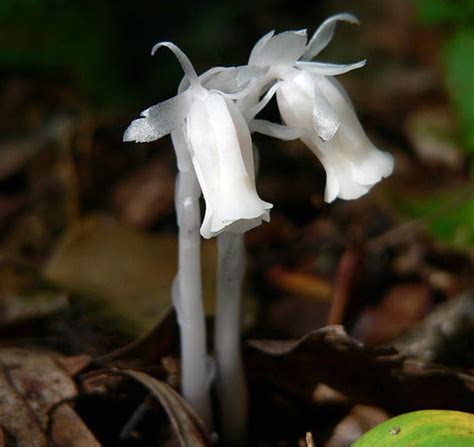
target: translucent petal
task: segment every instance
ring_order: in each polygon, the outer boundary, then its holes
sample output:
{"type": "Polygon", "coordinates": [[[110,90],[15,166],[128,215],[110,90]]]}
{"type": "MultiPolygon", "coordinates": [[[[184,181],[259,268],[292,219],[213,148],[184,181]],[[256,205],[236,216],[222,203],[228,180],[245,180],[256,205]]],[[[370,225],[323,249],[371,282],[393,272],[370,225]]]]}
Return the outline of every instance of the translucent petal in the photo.
{"type": "Polygon", "coordinates": [[[336,25],[338,21],[345,21],[354,24],[359,24],[359,22],[355,16],[347,13],[342,13],[331,16],[322,23],[313,35],[306,48],[302,57],[302,60],[311,60],[325,48],[329,43],[331,41],[334,34],[336,25]]]}
{"type": "Polygon", "coordinates": [[[300,61],[296,63],[296,66],[307,71],[321,75],[326,76],[333,76],[343,74],[348,72],[362,67],[366,65],[366,60],[362,60],[355,63],[347,64],[337,64],[314,62],[302,62],[300,61]]]}
{"type": "Polygon", "coordinates": [[[335,134],[339,128],[340,124],[338,116],[329,102],[321,92],[317,86],[315,86],[315,91],[313,107],[313,126],[319,137],[324,141],[329,141],[335,134]]]}
{"type": "Polygon", "coordinates": [[[291,80],[284,81],[277,91],[277,103],[283,122],[290,127],[303,128],[310,132],[313,127],[313,123],[312,119],[314,106],[314,84],[306,73],[299,73],[299,82],[295,82],[296,77],[291,80]]]}
{"type": "Polygon", "coordinates": [[[255,119],[250,122],[249,126],[252,132],[256,132],[282,140],[287,141],[294,140],[302,137],[305,133],[304,129],[285,126],[280,124],[274,123],[264,120],[255,119]]]}
{"type": "Polygon", "coordinates": [[[249,60],[249,64],[261,66],[279,65],[292,64],[301,57],[305,49],[307,39],[306,30],[302,30],[300,31],[290,31],[279,34],[270,38],[261,49],[258,54],[253,56],[251,62],[249,60]]]}
{"type": "Polygon", "coordinates": [[[254,185],[255,185],[255,174],[253,150],[252,142],[250,133],[247,122],[241,112],[237,108],[235,104],[230,100],[226,100],[226,104],[235,128],[236,133],[240,150],[247,174],[254,185]]]}
{"type": "MultiPolygon", "coordinates": [[[[350,161],[334,150],[332,151],[325,152],[321,160],[322,163],[325,168],[329,180],[337,182],[337,197],[346,200],[351,200],[356,199],[367,193],[370,189],[372,185],[362,185],[353,179],[352,175],[352,167],[350,161]]],[[[335,199],[334,192],[330,190],[333,186],[327,181],[325,195],[325,201],[329,202],[335,199]]]]}
{"type": "Polygon", "coordinates": [[[191,151],[193,164],[206,204],[205,214],[201,228],[201,233],[203,237],[208,238],[213,237],[210,229],[212,220],[219,205],[219,189],[220,169],[218,153],[216,149],[216,142],[210,124],[209,116],[203,100],[197,100],[192,104],[187,121],[187,139],[191,151]]]}
{"type": "Polygon", "coordinates": [[[237,75],[237,83],[241,86],[249,82],[254,79],[259,80],[263,79],[267,74],[269,70],[269,67],[259,67],[251,65],[248,65],[241,67],[237,75]]]}
{"type": "Polygon", "coordinates": [[[225,92],[229,93],[233,93],[239,90],[241,86],[238,84],[237,79],[240,69],[240,67],[217,67],[209,70],[199,77],[203,85],[208,89],[216,89],[225,92]]]}
{"type": "Polygon", "coordinates": [[[318,79],[318,86],[324,94],[337,114],[341,122],[340,131],[335,135],[334,140],[327,143],[322,142],[318,145],[323,152],[336,150],[348,160],[350,160],[352,168],[352,173],[351,177],[357,182],[363,185],[371,185],[377,182],[381,179],[390,175],[393,169],[393,159],[391,155],[378,150],[370,141],[362,128],[353,108],[347,101],[345,97],[341,92],[340,88],[323,76],[318,79]]]}
{"type": "Polygon", "coordinates": [[[185,126],[183,125],[178,128],[172,132],[171,137],[177,160],[178,171],[189,171],[192,167],[192,162],[189,148],[186,140],[185,131],[185,126]]]}
{"type": "Polygon", "coordinates": [[[248,65],[257,65],[256,61],[260,55],[260,54],[262,50],[270,39],[274,36],[274,31],[270,31],[257,41],[252,50],[249,58],[248,65]]]}
{"type": "Polygon", "coordinates": [[[340,81],[334,77],[328,76],[326,76],[326,80],[330,82],[339,92],[343,97],[348,105],[354,110],[355,110],[352,101],[347,92],[344,88],[340,81]]]}
{"type": "Polygon", "coordinates": [[[188,112],[191,101],[191,95],[189,91],[185,92],[170,99],[162,102],[145,110],[141,114],[142,118],[133,121],[124,133],[123,141],[148,142],[158,139],[168,134],[181,125],[188,112]]]}
{"type": "Polygon", "coordinates": [[[271,87],[260,101],[255,105],[247,110],[243,111],[245,118],[249,121],[255,117],[268,103],[274,95],[281,84],[281,82],[277,82],[271,87]]]}
{"type": "Polygon", "coordinates": [[[199,85],[199,82],[197,74],[190,60],[184,52],[177,46],[171,42],[159,42],[152,47],[151,54],[154,55],[157,50],[162,47],[166,47],[173,52],[181,66],[185,75],[193,85],[199,85]]]}
{"type": "Polygon", "coordinates": [[[224,231],[244,231],[261,223],[263,219],[268,219],[271,205],[261,200],[255,189],[254,169],[251,139],[247,124],[235,104],[216,93],[210,93],[206,99],[197,101],[192,107],[188,119],[188,139],[193,155],[193,162],[206,203],[206,210],[201,230],[202,237],[210,238],[224,231]]]}

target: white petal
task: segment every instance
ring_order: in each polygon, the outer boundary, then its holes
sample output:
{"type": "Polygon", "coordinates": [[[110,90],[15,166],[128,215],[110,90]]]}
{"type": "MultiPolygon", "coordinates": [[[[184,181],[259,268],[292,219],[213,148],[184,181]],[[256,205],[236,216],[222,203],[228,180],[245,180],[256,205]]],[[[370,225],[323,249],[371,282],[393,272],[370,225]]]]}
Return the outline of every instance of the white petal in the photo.
{"type": "Polygon", "coordinates": [[[362,67],[366,65],[366,60],[362,60],[355,63],[347,64],[336,64],[316,62],[297,61],[296,66],[307,71],[321,75],[326,76],[333,76],[343,74],[348,72],[362,67]]]}
{"type": "Polygon", "coordinates": [[[271,87],[260,101],[256,104],[247,110],[243,110],[244,115],[247,121],[249,121],[255,117],[268,103],[272,98],[281,84],[281,82],[277,82],[271,87]]]}
{"type": "Polygon", "coordinates": [[[219,181],[220,175],[218,154],[216,150],[216,144],[210,124],[209,116],[203,100],[196,100],[191,107],[187,121],[187,139],[192,155],[192,161],[206,204],[205,214],[201,228],[201,235],[206,238],[213,237],[210,230],[212,218],[215,216],[215,210],[219,205],[219,181]]]}
{"type": "Polygon", "coordinates": [[[332,16],[325,20],[316,31],[310,40],[302,57],[303,60],[311,60],[327,46],[333,37],[337,21],[345,21],[354,24],[359,24],[359,22],[355,16],[347,13],[340,13],[332,16]]]}
{"type": "Polygon", "coordinates": [[[337,114],[341,122],[341,128],[332,141],[327,143],[322,142],[318,145],[324,153],[331,150],[336,150],[350,162],[352,167],[352,176],[353,180],[363,185],[371,185],[390,175],[393,169],[393,160],[392,156],[375,148],[366,135],[352,107],[346,100],[345,96],[341,93],[340,88],[336,86],[329,79],[322,77],[318,77],[318,85],[326,97],[337,114]]]}
{"type": "Polygon", "coordinates": [[[209,112],[210,122],[213,129],[219,154],[220,172],[221,179],[220,188],[221,195],[218,215],[219,219],[214,222],[213,231],[219,231],[224,226],[229,226],[232,222],[244,219],[261,219],[273,205],[260,200],[255,189],[255,179],[250,177],[253,173],[253,157],[249,162],[249,158],[253,156],[250,136],[248,128],[241,126],[246,123],[242,118],[238,124],[232,118],[232,114],[239,113],[235,107],[231,113],[226,102],[218,95],[210,95],[206,104],[209,112]],[[239,147],[241,142],[244,147],[239,147]],[[250,176],[248,170],[252,171],[250,176]]]}
{"type": "Polygon", "coordinates": [[[124,133],[123,141],[149,142],[160,138],[170,133],[175,129],[182,125],[188,111],[191,101],[191,94],[186,90],[185,92],[168,100],[162,102],[145,110],[141,114],[142,118],[133,121],[124,133]]]}
{"type": "Polygon", "coordinates": [[[185,75],[193,85],[199,85],[199,82],[197,74],[190,60],[184,52],[177,46],[171,42],[159,42],[152,47],[151,54],[154,55],[157,50],[162,47],[166,47],[173,52],[181,66],[185,75]]]}
{"type": "Polygon", "coordinates": [[[189,171],[192,167],[192,162],[191,158],[190,149],[186,140],[185,129],[184,125],[179,127],[179,128],[172,132],[171,137],[177,160],[178,171],[189,171]]]}
{"type": "Polygon", "coordinates": [[[335,199],[334,192],[334,186],[330,182],[337,182],[337,197],[346,200],[351,200],[356,199],[367,193],[370,189],[372,185],[362,185],[353,179],[352,175],[352,167],[350,161],[349,161],[335,150],[331,151],[325,152],[321,160],[327,174],[327,179],[325,195],[325,201],[330,202],[335,199]]]}
{"type": "MultiPolygon", "coordinates": [[[[314,89],[313,85],[309,84],[303,79],[299,83],[295,83],[293,80],[283,81],[280,87],[277,91],[277,103],[283,122],[288,126],[296,128],[303,128],[310,132],[313,127],[312,117],[313,113],[314,95],[314,89]]],[[[306,74],[302,73],[302,77],[306,74]]]]}
{"type": "Polygon", "coordinates": [[[241,86],[249,82],[254,79],[259,80],[265,77],[269,70],[269,67],[259,67],[251,65],[247,65],[240,67],[240,69],[237,75],[237,85],[241,86]]]}
{"type": "Polygon", "coordinates": [[[391,156],[380,151],[371,144],[359,123],[352,107],[347,101],[341,86],[335,84],[328,78],[317,75],[312,75],[312,85],[307,78],[308,74],[304,73],[305,77],[299,75],[291,81],[284,81],[277,92],[277,100],[282,119],[288,126],[304,128],[306,132],[301,135],[301,139],[321,161],[327,173],[327,182],[325,196],[325,201],[331,201],[338,197],[349,200],[357,198],[368,192],[370,188],[382,178],[389,175],[393,167],[393,161],[391,156]],[[335,116],[340,126],[329,141],[323,141],[318,134],[322,132],[313,124],[313,108],[316,103],[320,106],[322,97],[330,107],[322,115],[320,125],[327,119],[331,121],[335,116]],[[310,91],[311,86],[316,89],[310,91]]]}
{"type": "Polygon", "coordinates": [[[328,101],[318,88],[315,85],[315,91],[313,111],[313,126],[320,138],[324,141],[329,141],[335,134],[339,128],[340,124],[339,118],[328,101]]]}
{"type": "Polygon", "coordinates": [[[253,119],[249,124],[250,129],[252,132],[256,132],[282,140],[287,141],[294,140],[300,138],[305,134],[305,130],[301,128],[290,127],[270,122],[265,120],[253,119]]]}
{"type": "Polygon", "coordinates": [[[270,39],[274,36],[274,31],[270,31],[257,41],[257,42],[254,46],[250,54],[248,65],[257,65],[257,63],[256,62],[262,50],[270,39]]]}
{"type": "Polygon", "coordinates": [[[338,117],[327,100],[318,89],[316,82],[311,75],[304,72],[300,72],[290,80],[282,82],[277,94],[277,100],[282,117],[286,124],[292,127],[297,127],[304,128],[310,132],[313,128],[322,140],[326,141],[330,140],[336,132],[339,126],[339,122],[338,117]]]}
{"type": "Polygon", "coordinates": [[[261,200],[255,189],[253,158],[250,134],[245,120],[234,104],[217,93],[210,93],[205,100],[196,102],[191,109],[188,119],[188,138],[193,154],[193,162],[206,203],[206,210],[201,232],[203,237],[210,238],[224,231],[245,231],[269,219],[269,210],[272,205],[261,200]]]}
{"type": "Polygon", "coordinates": [[[226,100],[226,104],[235,128],[239,146],[246,172],[255,187],[255,172],[253,151],[253,147],[250,133],[247,122],[242,114],[231,100],[226,100]]]}
{"type": "Polygon", "coordinates": [[[307,39],[306,30],[299,31],[290,31],[281,33],[268,39],[259,51],[259,53],[251,56],[251,62],[249,59],[249,65],[266,66],[292,64],[301,57],[305,49],[307,39]]]}

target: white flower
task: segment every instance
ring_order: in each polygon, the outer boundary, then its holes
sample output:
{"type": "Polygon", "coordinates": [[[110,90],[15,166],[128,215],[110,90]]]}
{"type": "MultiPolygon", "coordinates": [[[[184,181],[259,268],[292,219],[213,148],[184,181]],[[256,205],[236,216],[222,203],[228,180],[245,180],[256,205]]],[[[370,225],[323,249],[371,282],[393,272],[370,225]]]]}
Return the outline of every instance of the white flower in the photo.
{"type": "Polygon", "coordinates": [[[256,190],[254,165],[251,138],[247,122],[232,100],[248,93],[252,75],[236,69],[216,69],[199,79],[188,57],[173,44],[165,42],[154,47],[152,53],[161,46],[165,46],[172,50],[182,65],[186,80],[182,83],[181,92],[175,97],[151,107],[140,114],[143,117],[133,121],[124,134],[124,141],[150,142],[172,132],[175,146],[185,146],[188,151],[206,203],[206,210],[200,232],[203,237],[210,238],[226,231],[241,233],[261,224],[262,221],[269,221],[269,211],[273,205],[260,199],[256,190]],[[214,77],[220,77],[218,85],[238,90],[232,93],[227,93],[203,87],[204,82],[211,84],[214,77]]]}
{"type": "Polygon", "coordinates": [[[307,44],[306,30],[281,33],[274,36],[273,32],[266,35],[254,46],[248,64],[261,67],[270,66],[267,78],[281,80],[277,89],[277,101],[283,122],[292,129],[259,120],[250,123],[252,130],[285,139],[300,138],[320,160],[326,171],[327,177],[325,200],[329,203],[338,197],[344,199],[355,199],[368,192],[371,187],[383,178],[391,174],[393,167],[393,159],[390,154],[376,149],[367,137],[360,124],[349,98],[343,88],[333,76],[364,66],[366,61],[346,65],[312,62],[307,62],[325,48],[332,38],[337,21],[343,20],[352,23],[358,23],[356,18],[348,14],[339,14],[329,18],[320,26],[307,44]]]}

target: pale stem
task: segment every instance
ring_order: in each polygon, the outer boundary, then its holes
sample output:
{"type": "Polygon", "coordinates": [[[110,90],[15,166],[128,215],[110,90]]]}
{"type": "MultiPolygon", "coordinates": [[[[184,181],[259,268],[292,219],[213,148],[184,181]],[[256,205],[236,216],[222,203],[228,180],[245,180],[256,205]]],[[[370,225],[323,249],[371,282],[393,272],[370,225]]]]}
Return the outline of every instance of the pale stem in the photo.
{"type": "Polygon", "coordinates": [[[242,319],[242,284],[245,267],[245,251],[243,234],[225,232],[218,236],[217,306],[216,313],[215,336],[216,386],[220,409],[221,432],[226,445],[245,445],[245,440],[248,404],[247,388],[240,348],[241,327],[242,319]]]}
{"type": "Polygon", "coordinates": [[[180,170],[177,180],[176,205],[179,229],[179,241],[178,270],[173,287],[173,299],[180,328],[182,369],[181,378],[182,394],[202,419],[208,428],[212,430],[212,418],[209,388],[211,382],[209,360],[207,355],[206,340],[205,315],[202,298],[201,261],[200,252],[200,214],[199,201],[200,189],[193,169],[180,170]]]}

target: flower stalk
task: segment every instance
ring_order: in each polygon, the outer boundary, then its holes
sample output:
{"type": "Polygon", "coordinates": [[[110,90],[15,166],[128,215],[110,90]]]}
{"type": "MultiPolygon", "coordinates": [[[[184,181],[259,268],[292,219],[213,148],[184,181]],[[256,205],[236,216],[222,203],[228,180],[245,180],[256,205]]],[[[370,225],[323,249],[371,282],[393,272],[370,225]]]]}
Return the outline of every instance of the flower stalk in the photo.
{"type": "Polygon", "coordinates": [[[195,173],[191,168],[185,152],[178,153],[181,146],[178,141],[180,137],[176,135],[173,139],[178,157],[180,170],[177,179],[175,198],[179,231],[178,242],[178,270],[173,285],[172,297],[180,330],[182,368],[181,387],[183,395],[200,416],[208,428],[212,428],[213,423],[209,390],[211,381],[211,372],[210,363],[207,353],[205,314],[202,297],[201,252],[201,241],[199,230],[201,217],[199,202],[200,190],[195,173]]]}
{"type": "Polygon", "coordinates": [[[245,445],[248,398],[245,374],[241,354],[241,344],[240,340],[242,319],[242,284],[245,271],[245,250],[243,234],[230,233],[226,232],[218,236],[217,304],[216,309],[214,348],[216,367],[216,388],[220,411],[219,416],[222,436],[227,445],[245,445]]]}

